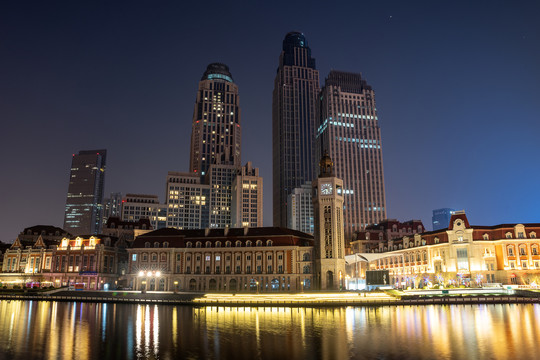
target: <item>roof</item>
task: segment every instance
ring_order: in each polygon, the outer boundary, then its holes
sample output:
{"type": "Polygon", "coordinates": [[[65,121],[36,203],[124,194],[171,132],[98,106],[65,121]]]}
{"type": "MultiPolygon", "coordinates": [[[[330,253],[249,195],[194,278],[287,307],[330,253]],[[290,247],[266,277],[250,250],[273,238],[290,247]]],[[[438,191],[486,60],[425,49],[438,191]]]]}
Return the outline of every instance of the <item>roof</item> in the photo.
{"type": "Polygon", "coordinates": [[[254,241],[259,240],[272,240],[274,246],[313,246],[313,236],[296,230],[279,227],[256,227],[253,228],[203,229],[197,229],[181,230],[170,228],[160,229],[138,236],[133,243],[133,248],[145,247],[145,243],[160,243],[168,242],[170,247],[185,247],[188,242],[192,243],[209,241],[213,244],[219,241],[241,241],[243,245],[248,240],[254,241]]]}

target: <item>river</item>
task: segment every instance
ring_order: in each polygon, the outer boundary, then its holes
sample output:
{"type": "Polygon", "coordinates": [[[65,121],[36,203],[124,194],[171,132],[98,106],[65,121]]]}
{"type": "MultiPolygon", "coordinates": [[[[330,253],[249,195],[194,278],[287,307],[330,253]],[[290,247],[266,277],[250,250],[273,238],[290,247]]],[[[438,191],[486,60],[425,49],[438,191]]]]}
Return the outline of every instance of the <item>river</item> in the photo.
{"type": "Polygon", "coordinates": [[[0,359],[257,359],[445,359],[532,359],[537,357],[540,340],[540,305],[509,304],[505,305],[469,305],[324,308],[256,308],[193,307],[185,306],[84,303],[78,302],[13,301],[0,301],[0,359]]]}

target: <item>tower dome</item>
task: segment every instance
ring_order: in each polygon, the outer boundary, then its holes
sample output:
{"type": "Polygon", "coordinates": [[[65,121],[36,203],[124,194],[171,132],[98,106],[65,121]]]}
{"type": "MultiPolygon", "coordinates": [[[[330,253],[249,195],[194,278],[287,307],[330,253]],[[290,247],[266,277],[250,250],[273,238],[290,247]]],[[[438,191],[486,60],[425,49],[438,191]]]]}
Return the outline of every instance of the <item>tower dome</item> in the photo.
{"type": "Polygon", "coordinates": [[[327,150],[325,150],[323,155],[319,163],[320,170],[319,177],[333,177],[334,173],[333,169],[334,165],[333,162],[330,157],[327,150]]]}

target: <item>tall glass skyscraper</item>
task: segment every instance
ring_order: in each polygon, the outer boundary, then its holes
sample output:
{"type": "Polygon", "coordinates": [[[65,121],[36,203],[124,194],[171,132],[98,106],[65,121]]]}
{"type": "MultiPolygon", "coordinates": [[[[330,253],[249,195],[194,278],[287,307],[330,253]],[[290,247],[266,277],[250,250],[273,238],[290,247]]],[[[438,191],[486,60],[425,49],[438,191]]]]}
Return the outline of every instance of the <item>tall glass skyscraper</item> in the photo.
{"type": "Polygon", "coordinates": [[[386,218],[386,206],[381,137],[375,102],[375,96],[372,87],[362,78],[361,74],[338,71],[331,71],[326,80],[321,92],[320,102],[319,119],[316,131],[318,157],[326,150],[334,162],[334,167],[337,177],[343,179],[344,205],[343,213],[346,239],[350,240],[353,233],[362,229],[368,225],[378,223],[386,218]]]}
{"type": "Polygon", "coordinates": [[[209,166],[213,164],[241,166],[241,137],[240,114],[238,90],[227,65],[219,63],[211,63],[207,68],[200,81],[193,116],[191,140],[190,171],[203,176],[207,174],[209,166]]]}
{"type": "Polygon", "coordinates": [[[294,188],[299,188],[307,181],[314,180],[314,168],[319,158],[314,158],[314,133],[316,118],[317,101],[319,92],[319,73],[316,69],[315,60],[311,55],[311,51],[303,34],[298,32],[290,32],[285,37],[274,83],[272,117],[273,157],[273,225],[287,227],[287,198],[294,188]]]}
{"type": "Polygon", "coordinates": [[[102,221],[102,210],[106,157],[106,150],[85,150],[73,155],[70,175],[70,179],[65,210],[64,230],[74,235],[87,235],[96,234],[101,231],[102,221]]]}

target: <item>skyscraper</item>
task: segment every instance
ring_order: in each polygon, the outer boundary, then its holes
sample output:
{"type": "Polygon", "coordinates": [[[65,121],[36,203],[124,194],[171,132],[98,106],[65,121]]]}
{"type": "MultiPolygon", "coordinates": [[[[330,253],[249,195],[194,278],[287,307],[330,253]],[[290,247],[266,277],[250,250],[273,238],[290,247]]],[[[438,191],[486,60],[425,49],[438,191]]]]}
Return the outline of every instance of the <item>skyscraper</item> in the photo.
{"type": "Polygon", "coordinates": [[[316,120],[316,112],[319,90],[319,74],[315,64],[315,59],[311,57],[311,51],[303,34],[298,32],[290,32],[285,37],[274,83],[272,117],[273,159],[273,225],[287,227],[287,198],[294,188],[299,188],[307,181],[313,180],[315,164],[314,155],[314,131],[316,120]]]}
{"type": "Polygon", "coordinates": [[[96,234],[101,231],[102,221],[102,209],[104,182],[106,159],[106,150],[85,150],[73,155],[70,175],[70,179],[65,210],[64,229],[69,232],[75,235],[90,234],[96,234]]]}
{"type": "Polygon", "coordinates": [[[314,219],[313,210],[312,189],[311,182],[305,182],[307,183],[298,188],[294,188],[288,196],[287,205],[288,228],[301,231],[306,233],[313,234],[314,232],[314,219]]]}
{"type": "Polygon", "coordinates": [[[326,150],[334,162],[336,176],[343,179],[344,193],[344,222],[346,239],[351,240],[353,232],[363,229],[368,224],[376,224],[386,218],[386,205],[380,128],[378,121],[374,92],[360,74],[338,71],[331,71],[326,80],[321,92],[319,118],[316,133],[318,157],[326,150]]]}
{"type": "Polygon", "coordinates": [[[227,65],[219,63],[211,63],[207,68],[200,81],[194,109],[192,125],[190,160],[190,171],[203,176],[207,173],[210,165],[215,164],[241,166],[241,137],[240,114],[238,90],[227,65]]]}

